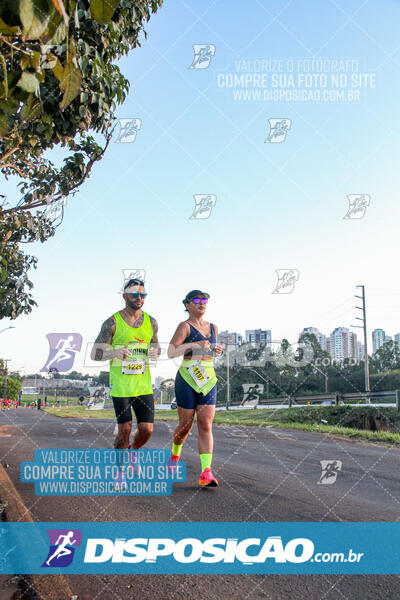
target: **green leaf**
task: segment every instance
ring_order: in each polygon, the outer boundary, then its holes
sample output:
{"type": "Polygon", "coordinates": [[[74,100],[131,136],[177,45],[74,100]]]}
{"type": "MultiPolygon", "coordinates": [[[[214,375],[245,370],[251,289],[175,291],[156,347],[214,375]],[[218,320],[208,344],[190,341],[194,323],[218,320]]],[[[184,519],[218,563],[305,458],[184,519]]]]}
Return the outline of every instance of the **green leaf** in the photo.
{"type": "Polygon", "coordinates": [[[37,52],[33,52],[33,56],[32,57],[34,66],[36,71],[39,71],[40,69],[41,53],[36,51],[37,52]]]}
{"type": "Polygon", "coordinates": [[[11,26],[6,23],[0,18],[0,33],[14,33],[18,31],[18,27],[16,26],[11,26]]]}
{"type": "Polygon", "coordinates": [[[23,120],[30,120],[38,118],[42,112],[42,106],[40,101],[36,99],[33,95],[30,95],[26,104],[25,103],[21,110],[20,115],[23,120]]]}
{"type": "Polygon", "coordinates": [[[32,93],[36,92],[39,86],[39,82],[35,75],[35,74],[30,73],[26,72],[23,72],[19,80],[17,85],[27,92],[32,93]]]}
{"type": "Polygon", "coordinates": [[[10,126],[8,117],[4,113],[0,113],[0,136],[4,136],[8,133],[9,129],[10,126]]]}
{"type": "Polygon", "coordinates": [[[68,12],[71,16],[76,7],[77,1],[77,0],[64,0],[64,5],[67,12],[68,12]]]}
{"type": "Polygon", "coordinates": [[[16,86],[20,77],[21,73],[19,69],[18,71],[9,71],[8,74],[7,78],[8,80],[8,88],[10,89],[16,86]]]}
{"type": "Polygon", "coordinates": [[[120,0],[90,0],[90,5],[91,13],[94,19],[98,21],[99,23],[104,24],[108,23],[111,19],[120,0]]]}
{"type": "Polygon", "coordinates": [[[20,0],[19,5],[19,14],[23,27],[23,35],[25,39],[37,39],[46,31],[50,18],[49,6],[46,0],[20,0]]]}
{"type": "MultiPolygon", "coordinates": [[[[65,29],[64,22],[61,15],[60,15],[58,11],[54,9],[54,10],[51,11],[50,17],[46,34],[46,38],[51,39],[55,35],[56,31],[60,26],[60,22],[64,28],[64,38],[65,36],[65,29]]],[[[56,44],[59,42],[54,42],[52,43],[56,44]]]]}
{"type": "Polygon", "coordinates": [[[26,67],[30,65],[31,61],[30,57],[25,54],[23,54],[20,60],[20,64],[21,70],[25,70],[26,67]]]}
{"type": "Polygon", "coordinates": [[[54,57],[52,58],[56,58],[56,62],[55,62],[54,66],[51,67],[51,69],[56,78],[60,81],[63,79],[64,71],[64,69],[61,63],[58,58],[54,57]]]}
{"type": "Polygon", "coordinates": [[[80,70],[71,62],[68,62],[64,69],[63,77],[60,82],[60,87],[64,92],[63,98],[60,104],[61,110],[65,109],[74,99],[80,91],[81,82],[82,78],[80,70]]]}
{"type": "MultiPolygon", "coordinates": [[[[47,43],[54,45],[61,45],[65,41],[66,35],[66,27],[64,21],[57,22],[56,20],[50,19],[49,26],[47,32],[48,35],[46,37],[47,43]]],[[[60,15],[55,11],[58,19],[60,15]]]]}

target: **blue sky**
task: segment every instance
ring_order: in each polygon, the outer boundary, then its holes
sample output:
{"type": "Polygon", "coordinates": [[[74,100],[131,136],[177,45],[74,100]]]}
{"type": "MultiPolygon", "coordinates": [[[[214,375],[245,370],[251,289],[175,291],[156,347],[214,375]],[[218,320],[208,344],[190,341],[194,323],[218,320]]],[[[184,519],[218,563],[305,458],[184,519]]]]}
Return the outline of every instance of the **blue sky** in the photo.
{"type": "MultiPolygon", "coordinates": [[[[120,64],[131,85],[130,95],[116,116],[142,121],[134,143],[111,143],[107,154],[77,195],[68,201],[64,221],[50,242],[25,248],[39,258],[38,269],[32,275],[38,308],[12,323],[16,328],[0,334],[0,355],[11,359],[10,368],[33,372],[42,367],[48,355],[47,332],[81,332],[85,345],[94,341],[103,320],[121,307],[122,269],[145,269],[148,297],[144,308],[159,321],[161,341],[168,342],[178,322],[185,318],[181,301],[188,290],[199,287],[212,294],[206,316],[223,330],[271,329],[273,338],[295,340],[304,326],[314,326],[328,334],[335,326],[355,324],[355,284],[366,285],[369,331],[380,326],[391,335],[400,331],[398,313],[400,293],[394,266],[397,257],[399,204],[396,177],[400,145],[399,119],[400,1],[330,0],[303,3],[263,0],[203,0],[168,0],[147,26],[148,38],[120,64]],[[360,88],[360,101],[316,102],[235,100],[231,89],[218,88],[218,76],[238,73],[238,61],[281,59],[285,69],[291,60],[299,76],[298,61],[320,59],[357,61],[356,74],[368,74],[369,86],[360,88]],[[276,269],[297,269],[300,275],[291,294],[273,294],[277,281],[276,269]],[[208,219],[191,219],[195,194],[215,194],[216,202],[208,219]],[[347,212],[349,194],[369,194],[370,202],[362,219],[342,219],[347,212]],[[269,119],[290,119],[291,127],[282,143],[265,143],[269,130],[269,119]],[[195,43],[216,46],[208,68],[191,70],[195,43]]],[[[153,374],[172,375],[177,367],[165,361],[153,374]]],[[[83,367],[83,351],[76,359],[74,368],[95,372],[95,367],[83,367]]]]}

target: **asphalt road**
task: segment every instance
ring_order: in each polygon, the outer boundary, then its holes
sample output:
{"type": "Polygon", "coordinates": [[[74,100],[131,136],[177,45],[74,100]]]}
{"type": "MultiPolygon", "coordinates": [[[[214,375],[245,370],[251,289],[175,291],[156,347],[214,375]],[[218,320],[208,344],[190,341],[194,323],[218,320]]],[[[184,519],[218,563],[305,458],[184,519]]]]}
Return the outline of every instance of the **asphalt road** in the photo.
{"type": "MultiPolygon", "coordinates": [[[[36,521],[318,521],[395,521],[400,519],[400,477],[398,468],[400,451],[390,446],[359,442],[300,431],[267,428],[214,426],[215,448],[213,470],[220,483],[220,488],[202,490],[197,487],[200,465],[196,444],[197,432],[195,427],[184,446],[183,457],[187,465],[186,483],[174,484],[173,496],[167,497],[40,497],[34,495],[33,485],[19,482],[19,465],[22,460],[33,460],[35,448],[107,448],[112,446],[115,421],[92,419],[61,419],[36,410],[18,409],[0,413],[0,461],[8,465],[7,472],[36,521]],[[342,467],[333,485],[320,485],[321,460],[341,461],[342,467]]],[[[400,599],[400,576],[285,576],[221,575],[127,576],[99,575],[95,576],[67,576],[68,582],[79,600],[168,600],[189,598],[207,600],[235,599],[248,600],[263,598],[272,600],[323,599],[353,600],[400,599]]],[[[175,423],[158,421],[148,448],[169,448],[175,423]]]]}

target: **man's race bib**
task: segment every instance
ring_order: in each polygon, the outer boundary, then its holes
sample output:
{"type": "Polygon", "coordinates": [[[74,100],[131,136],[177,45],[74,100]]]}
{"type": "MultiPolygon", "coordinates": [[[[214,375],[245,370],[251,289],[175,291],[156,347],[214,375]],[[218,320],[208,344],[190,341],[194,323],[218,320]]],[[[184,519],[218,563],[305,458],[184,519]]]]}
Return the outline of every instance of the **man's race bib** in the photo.
{"type": "Polygon", "coordinates": [[[134,375],[143,374],[146,372],[146,362],[147,362],[146,358],[140,359],[136,358],[134,359],[126,359],[122,361],[122,374],[134,375]]]}
{"type": "Polygon", "coordinates": [[[202,388],[210,379],[200,362],[194,362],[188,369],[188,371],[194,381],[199,388],[202,388]]]}

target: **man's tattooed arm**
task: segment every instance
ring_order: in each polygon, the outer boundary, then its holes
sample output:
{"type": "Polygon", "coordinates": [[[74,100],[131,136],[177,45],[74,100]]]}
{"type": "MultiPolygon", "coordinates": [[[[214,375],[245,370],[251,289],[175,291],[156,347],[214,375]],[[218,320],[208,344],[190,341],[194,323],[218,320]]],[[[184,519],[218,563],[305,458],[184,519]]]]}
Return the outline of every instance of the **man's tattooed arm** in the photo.
{"type": "Polygon", "coordinates": [[[149,315],[152,328],[153,332],[153,335],[150,344],[150,349],[152,350],[152,354],[154,354],[155,359],[157,359],[161,352],[161,347],[159,343],[158,336],[158,324],[156,320],[152,317],[149,315]]]}
{"type": "Polygon", "coordinates": [[[112,316],[104,322],[102,326],[99,334],[94,344],[93,348],[91,352],[91,358],[96,361],[109,360],[114,357],[114,350],[107,350],[111,342],[115,332],[116,324],[115,318],[116,317],[112,316]]]}

